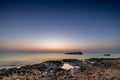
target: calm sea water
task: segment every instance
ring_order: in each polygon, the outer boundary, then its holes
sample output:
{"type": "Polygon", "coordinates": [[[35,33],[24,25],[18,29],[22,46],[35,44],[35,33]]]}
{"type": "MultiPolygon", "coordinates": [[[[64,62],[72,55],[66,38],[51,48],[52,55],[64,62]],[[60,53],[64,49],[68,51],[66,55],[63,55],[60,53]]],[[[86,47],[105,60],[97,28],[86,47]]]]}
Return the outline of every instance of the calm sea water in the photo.
{"type": "Polygon", "coordinates": [[[105,53],[85,53],[82,55],[66,55],[62,53],[0,53],[0,68],[5,68],[16,67],[29,64],[34,64],[39,63],[50,60],[54,60],[69,59],[77,59],[82,60],[90,58],[120,58],[120,53],[111,53],[110,52],[111,56],[104,56],[105,53]]]}

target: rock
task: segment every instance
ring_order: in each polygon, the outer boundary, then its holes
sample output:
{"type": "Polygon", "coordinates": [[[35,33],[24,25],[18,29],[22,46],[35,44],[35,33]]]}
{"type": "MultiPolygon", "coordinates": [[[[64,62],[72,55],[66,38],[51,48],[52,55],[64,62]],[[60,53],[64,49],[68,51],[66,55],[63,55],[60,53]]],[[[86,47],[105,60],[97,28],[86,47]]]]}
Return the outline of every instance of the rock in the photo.
{"type": "Polygon", "coordinates": [[[47,67],[51,66],[55,66],[59,67],[63,66],[64,63],[61,61],[47,61],[42,63],[45,64],[47,67]]]}
{"type": "Polygon", "coordinates": [[[76,55],[82,55],[84,53],[80,52],[70,52],[68,53],[63,53],[65,54],[76,55]]]}
{"type": "Polygon", "coordinates": [[[84,53],[80,52],[68,52],[70,53],[66,53],[64,54],[76,55],[82,55],[84,53]]]}
{"type": "Polygon", "coordinates": [[[51,72],[56,73],[57,72],[64,71],[64,69],[57,67],[53,66],[48,67],[45,71],[48,73],[51,72]]]}
{"type": "Polygon", "coordinates": [[[78,62],[83,62],[77,59],[64,59],[61,61],[65,62],[70,63],[68,62],[73,62],[77,63],[78,62]]]}
{"type": "Polygon", "coordinates": [[[7,70],[8,69],[1,69],[0,72],[0,76],[5,75],[7,70]]]}
{"type": "Polygon", "coordinates": [[[109,67],[114,68],[120,69],[120,58],[92,58],[90,59],[85,60],[87,61],[85,62],[90,63],[94,66],[97,66],[107,68],[111,68],[109,67]]]}
{"type": "Polygon", "coordinates": [[[111,56],[111,55],[107,53],[108,54],[104,54],[104,56],[111,56]]]}
{"type": "Polygon", "coordinates": [[[92,61],[97,61],[98,62],[104,60],[120,60],[120,58],[89,58],[91,59],[87,59],[85,60],[92,61]]]}
{"type": "Polygon", "coordinates": [[[32,68],[31,73],[33,73],[33,75],[39,75],[41,72],[37,69],[33,69],[32,68]]]}
{"type": "Polygon", "coordinates": [[[36,64],[32,65],[33,70],[34,69],[37,69],[41,71],[46,71],[44,70],[48,67],[44,64],[42,63],[38,64],[36,64]]]}
{"type": "Polygon", "coordinates": [[[68,70],[72,68],[74,68],[74,67],[67,63],[64,63],[64,64],[61,68],[68,70]]]}
{"type": "Polygon", "coordinates": [[[78,66],[79,67],[83,65],[84,63],[81,61],[77,59],[66,59],[62,60],[64,63],[67,63],[73,66],[73,67],[78,66]]]}
{"type": "Polygon", "coordinates": [[[60,61],[48,61],[38,64],[29,65],[23,66],[19,68],[2,69],[0,69],[0,80],[14,80],[12,79],[17,80],[84,80],[88,79],[93,80],[120,80],[120,58],[116,59],[105,59],[101,58],[99,59],[93,58],[95,59],[89,59],[85,62],[83,62],[77,59],[64,59],[60,61]],[[75,67],[74,68],[66,69],[63,69],[61,66],[64,64],[69,64],[73,66],[74,66],[75,67]],[[98,62],[100,63],[98,67],[98,65],[94,66],[93,65],[93,64],[97,64],[98,62]],[[75,68],[76,65],[78,67],[80,68],[75,68]],[[109,68],[105,68],[105,66],[107,67],[109,68]],[[88,62],[93,62],[91,63],[88,62]],[[117,66],[118,68],[115,67],[117,66]],[[101,66],[102,65],[104,66],[101,66]],[[45,70],[42,70],[43,69],[45,70]],[[41,70],[43,71],[40,71],[41,70]]]}

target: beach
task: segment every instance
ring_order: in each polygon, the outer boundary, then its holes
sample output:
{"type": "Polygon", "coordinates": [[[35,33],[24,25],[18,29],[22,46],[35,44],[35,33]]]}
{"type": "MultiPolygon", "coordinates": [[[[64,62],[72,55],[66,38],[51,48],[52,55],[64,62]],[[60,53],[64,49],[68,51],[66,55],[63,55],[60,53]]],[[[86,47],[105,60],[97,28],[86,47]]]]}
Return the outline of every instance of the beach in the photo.
{"type": "Polygon", "coordinates": [[[0,80],[120,80],[120,58],[91,58],[89,59],[85,59],[84,61],[76,59],[69,59],[57,60],[47,61],[37,64],[27,65],[19,67],[21,68],[17,68],[1,69],[0,72],[0,80]]]}

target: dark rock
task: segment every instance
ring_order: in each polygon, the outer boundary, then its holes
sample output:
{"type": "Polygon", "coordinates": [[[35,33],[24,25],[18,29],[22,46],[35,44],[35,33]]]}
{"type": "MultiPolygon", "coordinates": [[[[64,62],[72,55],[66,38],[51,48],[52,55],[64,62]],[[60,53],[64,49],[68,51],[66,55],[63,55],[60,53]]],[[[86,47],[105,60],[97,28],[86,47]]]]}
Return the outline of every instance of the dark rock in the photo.
{"type": "Polygon", "coordinates": [[[49,67],[50,66],[55,66],[59,67],[63,66],[64,63],[61,61],[47,61],[42,63],[49,67]]]}
{"type": "Polygon", "coordinates": [[[109,67],[113,68],[117,68],[120,69],[120,58],[90,58],[92,59],[87,59],[86,62],[89,63],[90,63],[94,66],[98,66],[106,68],[111,68],[109,67]]]}
{"type": "Polygon", "coordinates": [[[45,64],[41,63],[40,64],[36,64],[32,65],[33,70],[34,69],[37,69],[41,71],[44,71],[47,67],[45,64]]]}
{"type": "Polygon", "coordinates": [[[66,62],[77,62],[75,63],[79,62],[83,62],[77,59],[64,59],[61,61],[66,62]]]}
{"type": "Polygon", "coordinates": [[[104,56],[112,56],[109,54],[104,54],[104,56]]]}
{"type": "Polygon", "coordinates": [[[68,52],[70,53],[66,53],[64,54],[76,55],[82,55],[84,53],[80,52],[68,52]]]}
{"type": "Polygon", "coordinates": [[[7,71],[7,69],[1,69],[0,72],[0,76],[5,75],[7,71]]]}
{"type": "Polygon", "coordinates": [[[104,60],[120,60],[120,58],[89,58],[91,59],[87,59],[85,60],[92,61],[97,61],[98,62],[104,60]]]}
{"type": "Polygon", "coordinates": [[[81,66],[84,64],[83,62],[77,59],[63,59],[62,61],[65,63],[67,63],[73,66],[73,67],[78,66],[80,67],[81,66]]]}
{"type": "Polygon", "coordinates": [[[50,72],[56,73],[62,71],[63,71],[65,70],[59,67],[51,66],[49,67],[45,70],[45,71],[49,73],[50,72]]]}
{"type": "Polygon", "coordinates": [[[19,68],[24,69],[30,69],[34,68],[30,65],[24,65],[26,66],[22,66],[19,68]]]}

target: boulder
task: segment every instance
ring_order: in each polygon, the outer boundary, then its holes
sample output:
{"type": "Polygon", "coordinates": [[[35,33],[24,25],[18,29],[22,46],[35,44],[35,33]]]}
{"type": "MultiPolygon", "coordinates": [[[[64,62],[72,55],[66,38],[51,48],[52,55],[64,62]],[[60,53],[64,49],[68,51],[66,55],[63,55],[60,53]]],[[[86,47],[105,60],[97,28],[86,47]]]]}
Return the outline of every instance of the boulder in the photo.
{"type": "Polygon", "coordinates": [[[51,66],[55,66],[59,67],[63,66],[64,63],[61,61],[47,61],[42,63],[45,64],[47,67],[51,66]]]}
{"type": "Polygon", "coordinates": [[[79,67],[83,65],[84,63],[81,61],[77,59],[63,59],[62,61],[65,63],[67,63],[73,66],[73,67],[78,66],[79,67]]]}

